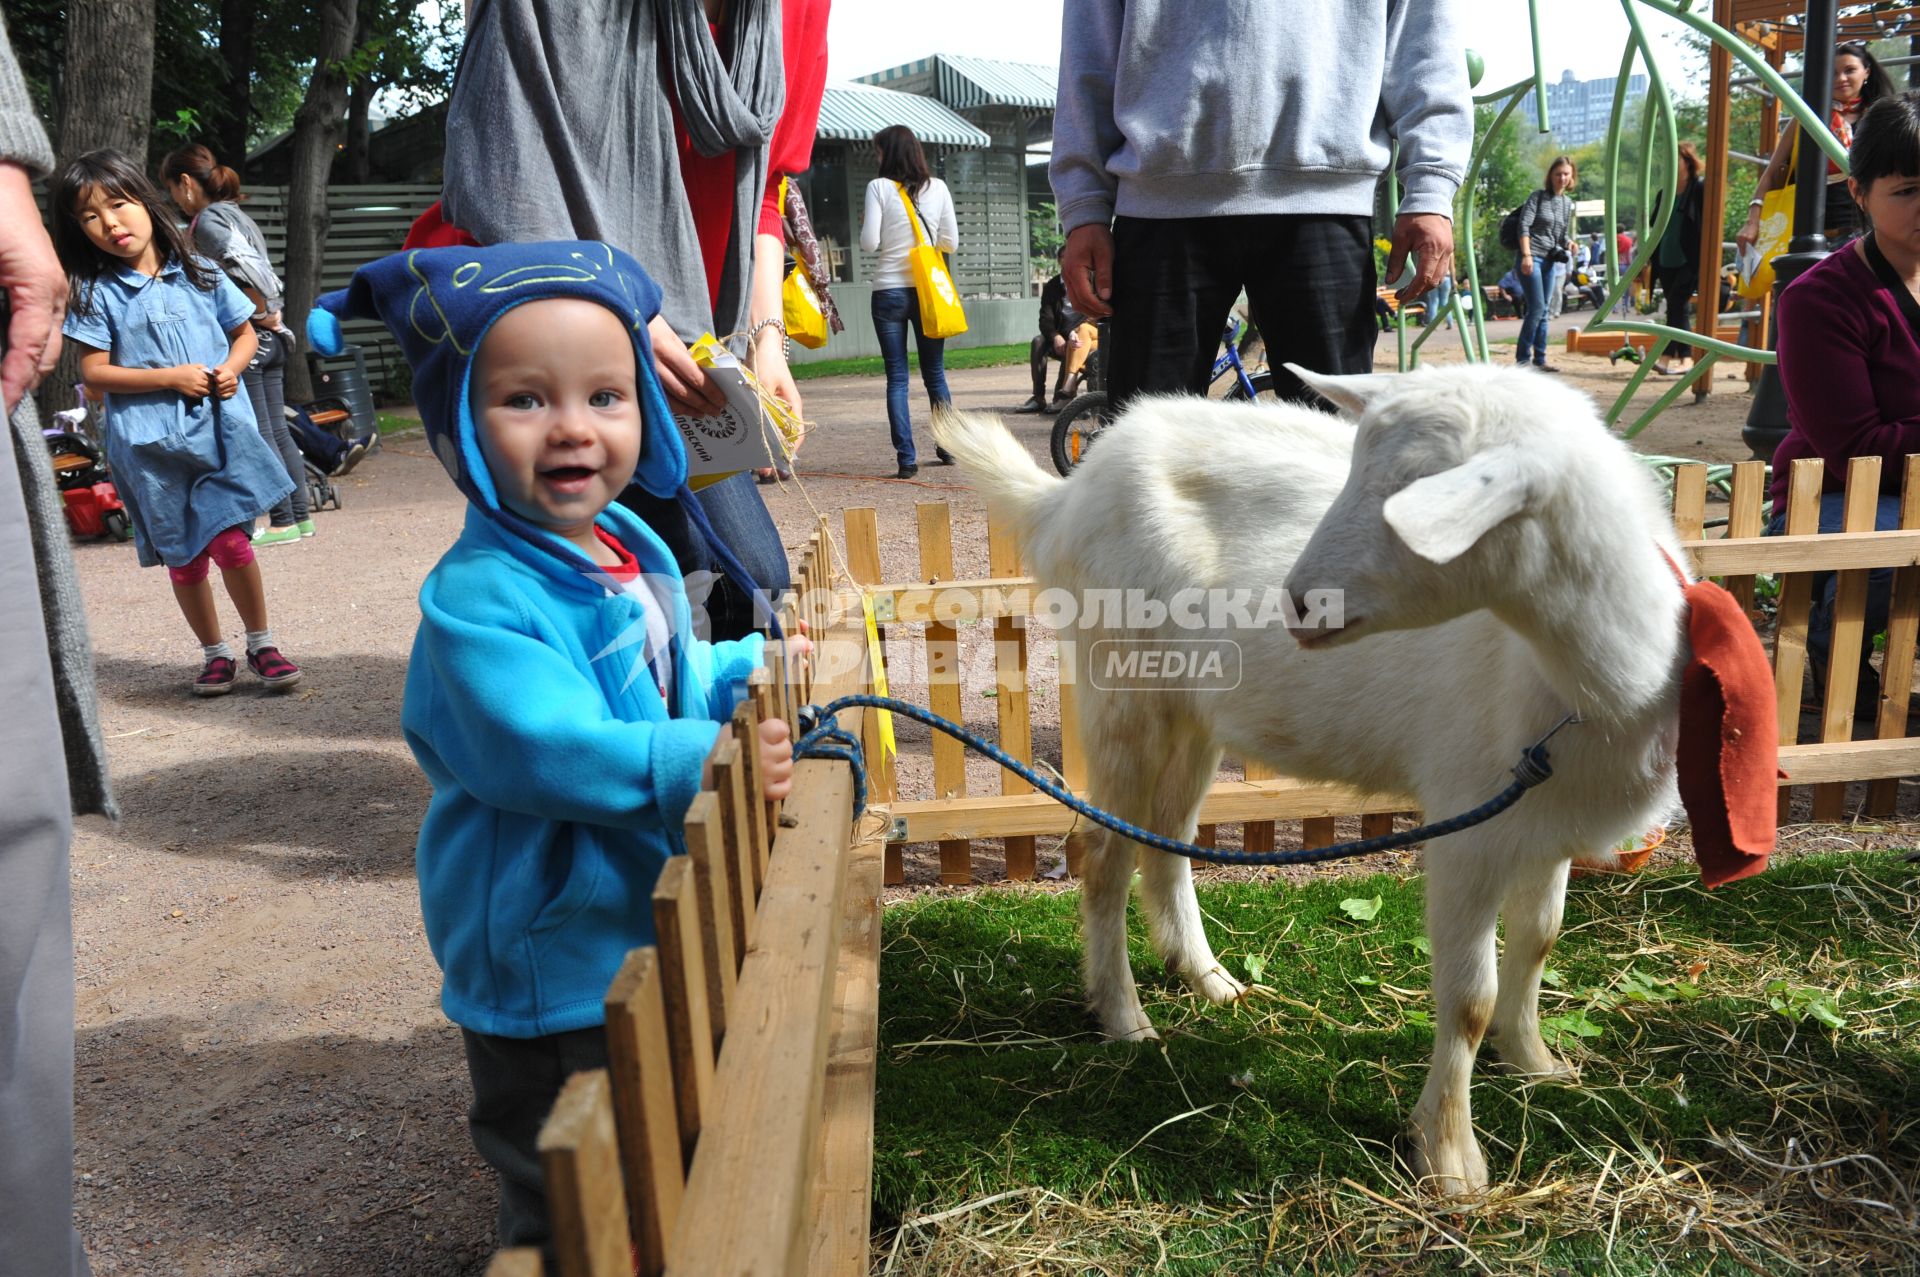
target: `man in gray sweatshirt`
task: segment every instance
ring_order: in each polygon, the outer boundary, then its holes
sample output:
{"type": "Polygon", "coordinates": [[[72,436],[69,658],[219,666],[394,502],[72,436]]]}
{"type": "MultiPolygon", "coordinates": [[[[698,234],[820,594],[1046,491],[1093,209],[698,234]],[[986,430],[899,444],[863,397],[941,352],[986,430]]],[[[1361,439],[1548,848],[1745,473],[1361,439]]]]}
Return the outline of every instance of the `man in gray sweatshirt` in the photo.
{"type": "Polygon", "coordinates": [[[1387,273],[1396,278],[1410,253],[1418,270],[1398,294],[1403,301],[1425,292],[1452,269],[1451,205],[1470,158],[1474,120],[1457,0],[1225,0],[1199,6],[1167,0],[1066,0],[1050,178],[1068,244],[1062,269],[1073,305],[1090,316],[1113,316],[1106,351],[1109,389],[1118,404],[1141,392],[1204,391],[1230,306],[1243,288],[1258,313],[1280,395],[1311,398],[1282,361],[1337,375],[1369,371],[1375,334],[1371,217],[1376,186],[1399,142],[1398,176],[1403,188],[1387,273]]]}

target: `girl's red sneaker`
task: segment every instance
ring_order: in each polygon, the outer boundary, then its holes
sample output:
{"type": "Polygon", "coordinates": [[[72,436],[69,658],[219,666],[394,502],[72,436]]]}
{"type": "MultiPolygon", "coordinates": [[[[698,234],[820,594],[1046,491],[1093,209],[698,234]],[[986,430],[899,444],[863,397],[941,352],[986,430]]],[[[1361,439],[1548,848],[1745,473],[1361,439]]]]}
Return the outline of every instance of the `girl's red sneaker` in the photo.
{"type": "Polygon", "coordinates": [[[247,661],[252,672],[271,688],[290,686],[299,681],[303,674],[300,668],[281,654],[276,647],[262,647],[248,654],[247,661]]]}
{"type": "Polygon", "coordinates": [[[225,694],[231,690],[236,676],[236,663],[231,657],[217,656],[206,661],[201,674],[192,685],[192,693],[196,696],[205,697],[225,694]]]}

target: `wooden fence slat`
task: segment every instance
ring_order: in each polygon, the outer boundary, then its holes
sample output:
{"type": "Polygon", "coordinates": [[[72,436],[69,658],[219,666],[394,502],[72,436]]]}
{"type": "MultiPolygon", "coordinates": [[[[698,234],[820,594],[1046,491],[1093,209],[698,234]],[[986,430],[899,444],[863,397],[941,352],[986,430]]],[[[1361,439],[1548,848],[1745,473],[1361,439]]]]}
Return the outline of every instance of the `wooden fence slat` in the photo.
{"type": "Polygon", "coordinates": [[[622,1185],[608,1075],[604,1069],[574,1075],[566,1083],[538,1137],[549,1213],[553,1224],[553,1243],[560,1277],[630,1277],[632,1270],[627,1212],[622,1185]]]}
{"type": "Polygon", "coordinates": [[[726,1011],[734,997],[738,957],[734,935],[730,881],[732,873],[718,795],[710,790],[697,794],[685,820],[684,829],[696,889],[695,913],[707,984],[710,1028],[716,1055],[726,1032],[726,1011]]]}
{"type": "Polygon", "coordinates": [[[767,674],[764,669],[753,672],[749,680],[749,694],[735,709],[733,719],[734,733],[741,746],[741,763],[747,801],[748,848],[753,858],[753,878],[756,901],[764,888],[772,830],[764,793],[764,779],[758,744],[758,725],[761,719],[760,702],[765,698],[767,674]]]}
{"type": "Polygon", "coordinates": [[[813,1277],[866,1277],[869,1271],[879,996],[880,899],[883,858],[879,845],[871,840],[851,848],[841,920],[834,997],[834,1016],[826,1063],[823,1115],[825,1130],[820,1178],[811,1214],[814,1224],[811,1255],[805,1271],[813,1277]]]}
{"type": "Polygon", "coordinates": [[[1389,812],[1362,814],[1360,821],[1361,837],[1367,839],[1391,835],[1394,831],[1394,814],[1389,812]]]}
{"type": "Polygon", "coordinates": [[[738,1008],[718,1074],[706,1134],[695,1156],[673,1245],[680,1260],[668,1273],[781,1274],[803,1272],[810,1238],[804,1215],[815,1197],[836,958],[842,938],[840,927],[824,924],[841,916],[852,814],[852,780],[849,768],[836,761],[810,760],[797,763],[793,826],[782,830],[780,854],[771,860],[755,941],[741,973],[738,1008]]]}
{"type": "Polygon", "coordinates": [[[512,1250],[496,1252],[483,1277],[544,1277],[540,1250],[529,1248],[517,1248],[512,1250]]]}
{"type": "MultiPolygon", "coordinates": [[[[1907,732],[1916,642],[1920,637],[1920,568],[1897,569],[1892,577],[1887,639],[1884,651],[1877,735],[1883,739],[1905,738],[1907,732]]],[[[1907,455],[1902,486],[1901,527],[1920,527],[1920,455],[1907,455]]],[[[1877,816],[1892,815],[1896,809],[1899,783],[1896,777],[1872,781],[1869,787],[1868,812],[1877,816]]]]}
{"type": "Polygon", "coordinates": [[[733,964],[736,974],[749,944],[757,909],[758,885],[756,878],[758,866],[751,847],[751,825],[748,817],[744,766],[739,740],[723,739],[716,751],[713,769],[715,792],[719,804],[723,847],[731,866],[726,882],[734,943],[733,964]]]}
{"type": "MultiPolygon", "coordinates": [[[[994,621],[994,635],[999,746],[1016,760],[1032,765],[1033,753],[1028,687],[1028,646],[1025,618],[1005,616],[994,621]]],[[[1011,531],[992,521],[988,529],[990,571],[997,577],[1020,574],[1019,550],[1011,531]]],[[[1021,835],[1004,840],[1006,876],[1014,881],[1032,880],[1036,869],[1036,848],[1033,836],[1021,835]]],[[[1021,794],[1033,791],[1030,783],[1005,768],[1000,769],[1001,794],[1021,794]]]]}
{"type": "MultiPolygon", "coordinates": [[[[962,722],[961,669],[957,631],[952,625],[936,621],[925,626],[930,707],[933,712],[955,723],[962,722]]],[[[943,502],[917,504],[919,564],[922,579],[934,584],[954,577],[949,506],[943,502]]],[[[936,798],[953,798],[967,795],[965,748],[960,742],[942,732],[932,735],[932,755],[936,798]]],[[[941,885],[968,886],[972,880],[971,847],[966,840],[946,840],[939,847],[941,885]]]]}
{"type": "MultiPolygon", "coordinates": [[[[1828,677],[1823,701],[1821,740],[1828,743],[1851,739],[1861,654],[1868,637],[1864,632],[1868,573],[1862,569],[1837,573],[1833,625],[1828,656],[1828,677]]],[[[1872,531],[1875,525],[1882,463],[1877,455],[1851,458],[1846,483],[1843,532],[1872,531]]],[[[1845,819],[1846,784],[1831,784],[1815,788],[1812,815],[1816,821],[1829,822],[1845,819]]]]}
{"type": "MultiPolygon", "coordinates": [[[[1762,507],[1765,496],[1767,462],[1747,461],[1734,465],[1727,537],[1732,538],[1751,538],[1760,536],[1763,530],[1762,507]]],[[[1755,605],[1755,577],[1751,574],[1737,574],[1726,577],[1725,585],[1745,612],[1752,616],[1755,605]]]]}
{"type": "Polygon", "coordinates": [[[652,900],[663,981],[683,1163],[691,1158],[707,1117],[714,1074],[714,1059],[701,946],[697,928],[691,867],[684,856],[669,857],[657,881],[652,900]]]}
{"type": "MultiPolygon", "coordinates": [[[[1800,697],[1805,673],[1807,630],[1811,601],[1811,579],[1803,572],[1782,573],[1777,603],[1774,659],[1780,738],[1782,747],[1797,743],[1800,715],[1800,697]]],[[[1816,458],[1796,460],[1790,472],[1785,530],[1788,535],[1811,535],[1817,532],[1823,471],[1823,462],[1816,458]]],[[[1778,816],[1783,822],[1789,814],[1792,790],[1782,787],[1778,801],[1778,816]]]]}
{"type": "Polygon", "coordinates": [[[605,1005],[610,1074],[630,1220],[639,1263],[638,1277],[657,1277],[671,1260],[669,1245],[683,1199],[685,1166],[678,1119],[664,996],[664,979],[656,947],[648,946],[630,951],[608,992],[605,1005]]]}
{"type": "MultiPolygon", "coordinates": [[[[900,800],[891,808],[896,818],[905,821],[905,839],[912,842],[937,841],[944,838],[995,838],[1013,834],[1060,835],[1075,827],[1097,837],[1100,831],[1088,829],[1088,822],[1044,794],[976,796],[952,800],[900,800]]],[[[1412,804],[1406,796],[1365,794],[1343,786],[1280,778],[1257,782],[1219,781],[1203,796],[1200,812],[1203,823],[1237,823],[1242,821],[1331,817],[1369,811],[1392,813],[1407,810],[1412,804]]]]}
{"type": "Polygon", "coordinates": [[[1681,539],[1691,541],[1703,539],[1704,531],[1707,467],[1703,464],[1696,463],[1676,466],[1674,470],[1673,505],[1673,516],[1675,527],[1681,539]]]}
{"type": "MultiPolygon", "coordinates": [[[[849,574],[862,586],[881,585],[883,575],[880,554],[876,511],[869,507],[855,507],[844,510],[844,525],[849,574]]],[[[890,804],[897,797],[894,761],[885,756],[881,741],[878,713],[862,715],[863,756],[866,761],[869,804],[890,804]]],[[[902,845],[889,841],[884,852],[884,881],[888,886],[905,882],[902,845]]],[[[886,647],[886,627],[876,625],[883,671],[886,647]]],[[[856,619],[861,615],[859,601],[855,600],[853,606],[856,619]]]]}
{"type": "Polygon", "coordinates": [[[1302,849],[1330,846],[1337,840],[1336,820],[1332,817],[1312,817],[1302,820],[1302,849]]]}

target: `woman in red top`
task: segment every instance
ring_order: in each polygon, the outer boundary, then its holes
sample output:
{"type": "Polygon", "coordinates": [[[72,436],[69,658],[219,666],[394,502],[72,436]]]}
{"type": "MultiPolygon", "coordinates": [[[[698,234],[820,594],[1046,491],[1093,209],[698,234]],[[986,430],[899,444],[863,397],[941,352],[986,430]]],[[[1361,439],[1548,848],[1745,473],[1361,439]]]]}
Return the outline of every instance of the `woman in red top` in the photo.
{"type": "MultiPolygon", "coordinates": [[[[1920,451],[1920,91],[1881,99],[1863,118],[1851,152],[1851,193],[1864,212],[1869,233],[1828,256],[1785,288],[1778,307],[1778,367],[1788,403],[1789,431],[1773,457],[1773,534],[1783,530],[1788,481],[1794,460],[1817,457],[1825,463],[1820,531],[1838,531],[1843,524],[1845,476],[1852,457],[1882,457],[1882,489],[1875,523],[1880,531],[1899,527],[1900,492],[1907,455],[1920,451]]],[[[1831,642],[1834,576],[1816,576],[1807,644],[1817,689],[1821,687],[1831,642]]],[[[1867,635],[1886,626],[1891,572],[1870,571],[1867,635]]],[[[1858,711],[1871,711],[1878,699],[1876,676],[1866,661],[1871,644],[1862,644],[1858,711]]]]}
{"type": "MultiPolygon", "coordinates": [[[[1855,129],[1873,103],[1893,93],[1892,81],[1863,42],[1847,42],[1836,47],[1833,64],[1832,108],[1827,125],[1843,146],[1851,146],[1855,129]]],[[[1752,246],[1758,239],[1760,210],[1766,195],[1799,176],[1788,171],[1800,131],[1797,121],[1791,121],[1781,132],[1772,155],[1756,187],[1745,224],[1735,237],[1742,249],[1752,246]]],[[[1826,219],[1823,231],[1832,246],[1845,241],[1862,230],[1859,207],[1849,192],[1849,184],[1839,166],[1829,159],[1827,169],[1826,219]]]]}

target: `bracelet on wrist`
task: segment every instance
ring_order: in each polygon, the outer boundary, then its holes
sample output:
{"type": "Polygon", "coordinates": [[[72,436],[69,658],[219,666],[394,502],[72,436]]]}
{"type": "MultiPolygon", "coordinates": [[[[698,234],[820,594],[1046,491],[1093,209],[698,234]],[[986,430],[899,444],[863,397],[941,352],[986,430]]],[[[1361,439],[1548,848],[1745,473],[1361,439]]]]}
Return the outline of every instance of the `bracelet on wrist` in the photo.
{"type": "Polygon", "coordinates": [[[757,348],[758,339],[764,329],[771,327],[780,331],[783,357],[790,357],[791,343],[783,318],[769,317],[756,322],[750,331],[749,348],[757,348]]]}

